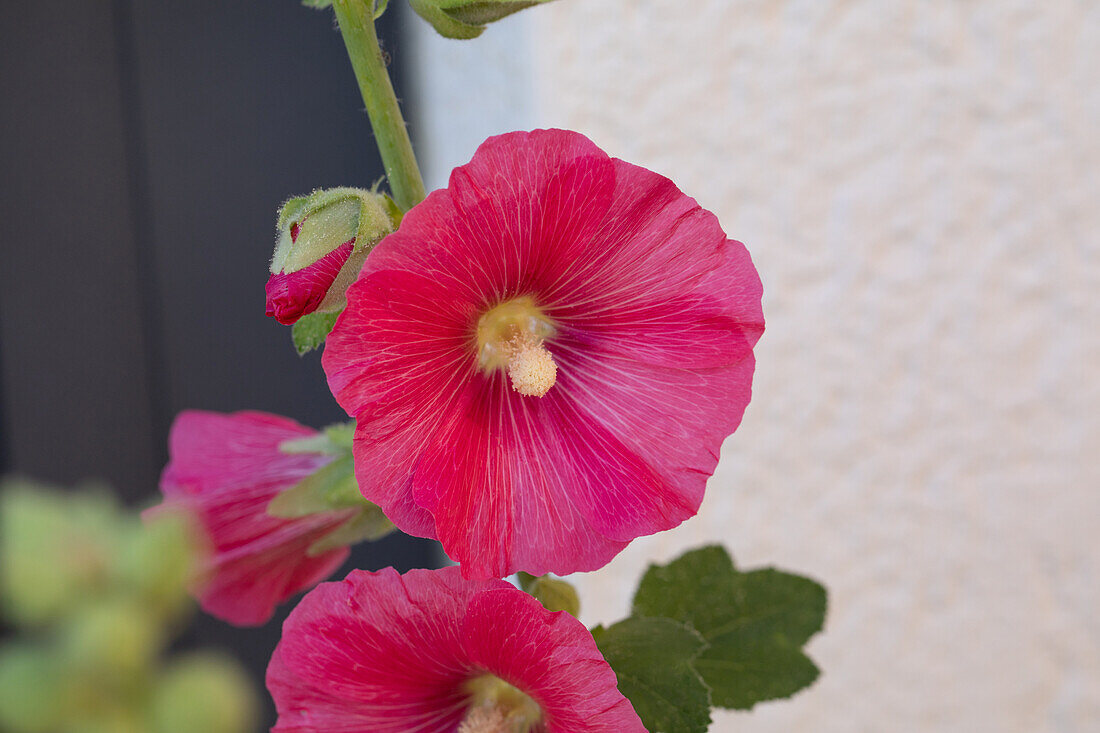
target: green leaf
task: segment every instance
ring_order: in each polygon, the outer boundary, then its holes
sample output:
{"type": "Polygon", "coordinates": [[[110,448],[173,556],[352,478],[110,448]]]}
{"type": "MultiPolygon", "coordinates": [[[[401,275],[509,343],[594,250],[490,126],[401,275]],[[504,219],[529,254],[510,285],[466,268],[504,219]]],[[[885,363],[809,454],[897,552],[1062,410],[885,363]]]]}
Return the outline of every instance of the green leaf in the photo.
{"type": "Polygon", "coordinates": [[[768,568],[743,573],[736,570],[728,553],[721,546],[710,546],[687,553],[666,566],[651,566],[644,576],[634,597],[633,611],[636,616],[673,618],[699,631],[710,645],[693,664],[711,688],[715,706],[745,710],[763,700],[787,697],[812,683],[820,672],[799,647],[822,628],[827,604],[825,588],[810,579],[768,568]]]}
{"type": "Polygon", "coordinates": [[[332,0],[300,0],[303,6],[315,9],[324,9],[330,7],[332,4],[332,0]]]}
{"type": "Polygon", "coordinates": [[[293,342],[297,353],[301,356],[320,347],[324,342],[331,331],[337,319],[339,312],[324,313],[320,312],[314,312],[301,317],[293,326],[291,332],[293,342]]]}
{"type": "Polygon", "coordinates": [[[364,541],[371,541],[379,539],[393,532],[395,528],[393,524],[376,505],[371,504],[346,521],[334,530],[312,544],[307,550],[307,556],[317,556],[336,548],[355,544],[364,541]]]}
{"type": "Polygon", "coordinates": [[[354,474],[353,460],[351,455],[345,455],[329,463],[293,486],[276,495],[268,505],[267,512],[273,516],[289,519],[340,509],[362,507],[368,503],[361,495],[354,474]]]}
{"type": "Polygon", "coordinates": [[[596,627],[592,633],[599,649],[616,674],[620,692],[630,700],[649,733],[705,733],[710,723],[710,698],[708,688],[691,663],[707,645],[701,635],[681,623],[665,618],[629,618],[608,628],[596,627]]]}

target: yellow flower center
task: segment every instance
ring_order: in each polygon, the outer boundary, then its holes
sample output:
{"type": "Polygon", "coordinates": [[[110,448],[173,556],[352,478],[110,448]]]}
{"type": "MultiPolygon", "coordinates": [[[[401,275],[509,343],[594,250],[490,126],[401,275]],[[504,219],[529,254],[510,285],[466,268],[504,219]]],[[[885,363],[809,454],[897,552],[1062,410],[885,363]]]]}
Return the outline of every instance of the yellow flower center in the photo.
{"type": "Polygon", "coordinates": [[[543,343],[556,332],[552,322],[535,303],[531,296],[523,296],[500,303],[481,316],[476,327],[478,365],[486,374],[498,369],[506,370],[514,390],[526,396],[544,396],[556,382],[557,366],[543,343]]]}
{"type": "Polygon", "coordinates": [[[537,703],[523,692],[492,674],[486,674],[468,681],[466,688],[470,694],[470,702],[465,716],[456,733],[528,733],[541,722],[542,712],[537,703]]]}

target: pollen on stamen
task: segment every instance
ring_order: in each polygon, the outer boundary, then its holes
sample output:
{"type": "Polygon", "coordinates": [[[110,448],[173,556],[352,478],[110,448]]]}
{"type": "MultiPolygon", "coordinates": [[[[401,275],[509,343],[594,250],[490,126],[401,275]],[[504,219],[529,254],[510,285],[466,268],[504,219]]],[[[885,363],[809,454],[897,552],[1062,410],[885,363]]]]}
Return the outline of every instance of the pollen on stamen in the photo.
{"type": "Polygon", "coordinates": [[[542,397],[556,384],[557,367],[550,352],[540,343],[526,341],[519,344],[512,352],[508,362],[507,369],[513,389],[523,395],[542,397]]]}
{"type": "Polygon", "coordinates": [[[470,709],[458,728],[457,733],[512,733],[507,720],[498,708],[494,706],[479,706],[470,709]]]}

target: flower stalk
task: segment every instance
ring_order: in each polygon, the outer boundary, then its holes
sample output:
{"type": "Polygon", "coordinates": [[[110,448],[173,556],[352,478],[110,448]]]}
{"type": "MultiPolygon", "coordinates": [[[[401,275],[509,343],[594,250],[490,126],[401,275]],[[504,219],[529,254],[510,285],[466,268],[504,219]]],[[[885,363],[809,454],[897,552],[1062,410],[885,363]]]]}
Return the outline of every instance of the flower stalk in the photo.
{"type": "Polygon", "coordinates": [[[348,52],[376,139],[394,200],[403,212],[408,210],[425,198],[425,189],[408,133],[386,66],[378,41],[374,21],[374,0],[334,0],[333,5],[340,30],[348,52]]]}

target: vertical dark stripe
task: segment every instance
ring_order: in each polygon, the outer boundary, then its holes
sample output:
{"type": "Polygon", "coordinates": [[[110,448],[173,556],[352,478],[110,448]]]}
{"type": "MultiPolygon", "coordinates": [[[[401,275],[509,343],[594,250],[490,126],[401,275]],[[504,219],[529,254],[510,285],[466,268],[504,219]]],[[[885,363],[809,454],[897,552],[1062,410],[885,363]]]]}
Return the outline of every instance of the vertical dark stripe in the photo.
{"type": "MultiPolygon", "coordinates": [[[[4,368],[4,355],[3,340],[0,338],[0,479],[12,470],[9,464],[9,448],[8,443],[9,439],[7,427],[10,423],[5,407],[5,399],[3,386],[6,382],[3,372],[4,368]]],[[[0,310],[0,323],[3,318],[3,312],[0,310]]]]}
{"type": "Polygon", "coordinates": [[[167,463],[167,436],[171,419],[167,389],[170,380],[162,336],[163,321],[159,295],[160,280],[155,260],[153,214],[149,191],[149,177],[141,115],[142,110],[139,83],[139,71],[131,0],[113,0],[112,7],[124,136],[124,150],[132,228],[134,235],[134,256],[141,309],[140,317],[143,340],[145,345],[144,362],[149,398],[149,414],[153,432],[159,439],[154,440],[156,466],[167,463]]]}

